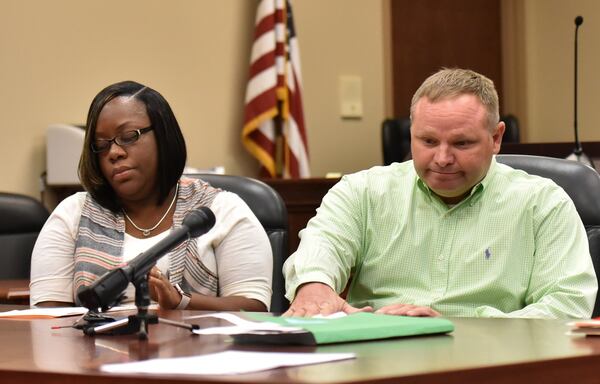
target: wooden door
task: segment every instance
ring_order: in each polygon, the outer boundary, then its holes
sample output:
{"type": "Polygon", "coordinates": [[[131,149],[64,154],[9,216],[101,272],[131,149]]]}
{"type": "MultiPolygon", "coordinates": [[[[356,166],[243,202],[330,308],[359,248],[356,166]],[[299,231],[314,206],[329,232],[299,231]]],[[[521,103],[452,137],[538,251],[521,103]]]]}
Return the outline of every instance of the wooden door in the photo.
{"type": "Polygon", "coordinates": [[[442,67],[454,67],[469,68],[485,75],[493,80],[502,98],[502,68],[500,14],[500,0],[391,0],[390,9],[391,27],[393,94],[393,110],[395,117],[408,116],[412,96],[424,79],[442,67]]]}

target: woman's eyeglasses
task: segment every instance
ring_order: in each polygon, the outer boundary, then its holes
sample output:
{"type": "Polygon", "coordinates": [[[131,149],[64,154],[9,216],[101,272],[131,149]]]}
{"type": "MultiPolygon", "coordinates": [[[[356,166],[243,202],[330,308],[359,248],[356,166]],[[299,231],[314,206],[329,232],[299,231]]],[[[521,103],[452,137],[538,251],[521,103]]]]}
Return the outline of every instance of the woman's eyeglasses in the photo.
{"type": "Polygon", "coordinates": [[[130,145],[134,143],[139,139],[141,135],[152,130],[154,128],[151,126],[148,127],[139,129],[125,132],[111,139],[97,139],[92,142],[91,148],[94,153],[99,153],[104,152],[110,149],[113,142],[121,147],[130,145]]]}

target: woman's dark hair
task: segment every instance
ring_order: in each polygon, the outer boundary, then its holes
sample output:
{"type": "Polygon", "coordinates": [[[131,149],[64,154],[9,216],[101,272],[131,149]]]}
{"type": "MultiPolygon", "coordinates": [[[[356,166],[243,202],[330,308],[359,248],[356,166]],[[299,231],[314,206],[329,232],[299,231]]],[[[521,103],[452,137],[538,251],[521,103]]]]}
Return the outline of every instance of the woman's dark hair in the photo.
{"type": "Polygon", "coordinates": [[[97,154],[92,151],[91,145],[95,138],[97,122],[101,111],[108,102],[120,96],[130,96],[144,104],[156,139],[158,154],[157,181],[159,188],[159,197],[157,203],[161,204],[178,181],[182,174],[186,161],[186,147],[182,132],[172,110],[167,102],[160,93],[139,83],[131,81],[122,81],[108,86],[98,93],[91,103],[87,118],[84,144],[78,170],[81,183],[87,191],[100,205],[114,212],[121,210],[120,204],[114,191],[102,173],[97,154]]]}

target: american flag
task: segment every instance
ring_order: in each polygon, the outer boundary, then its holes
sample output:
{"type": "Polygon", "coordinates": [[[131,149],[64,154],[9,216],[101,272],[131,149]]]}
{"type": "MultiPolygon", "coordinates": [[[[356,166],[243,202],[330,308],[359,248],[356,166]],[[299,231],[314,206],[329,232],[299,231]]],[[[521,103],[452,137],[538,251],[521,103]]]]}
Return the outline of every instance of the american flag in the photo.
{"type": "Polygon", "coordinates": [[[255,24],[255,31],[250,63],[250,73],[246,91],[244,125],[242,135],[243,144],[250,153],[258,159],[267,176],[273,177],[296,178],[310,177],[307,140],[302,103],[301,75],[298,44],[295,32],[290,1],[280,0],[261,0],[258,6],[255,24]],[[277,142],[281,142],[283,153],[281,176],[276,166],[277,142]]]}

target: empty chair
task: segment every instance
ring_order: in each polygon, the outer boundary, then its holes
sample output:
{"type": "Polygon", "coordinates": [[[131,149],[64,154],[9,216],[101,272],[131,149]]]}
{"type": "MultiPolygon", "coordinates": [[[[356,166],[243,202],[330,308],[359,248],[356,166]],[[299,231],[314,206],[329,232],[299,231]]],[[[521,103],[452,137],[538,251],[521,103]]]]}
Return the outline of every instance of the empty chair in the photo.
{"type": "Polygon", "coordinates": [[[382,138],[383,156],[384,164],[388,165],[394,162],[402,162],[410,158],[410,126],[411,122],[407,116],[402,118],[394,119],[387,119],[382,122],[382,138]]]}
{"type": "MultiPolygon", "coordinates": [[[[600,273],[600,199],[600,176],[593,168],[578,162],[557,158],[527,155],[496,155],[497,162],[506,164],[514,168],[523,170],[530,174],[541,176],[551,179],[557,184],[563,188],[573,201],[587,232],[591,257],[598,277],[600,273]]],[[[593,317],[600,316],[600,294],[596,299],[594,308],[593,317]]]]}
{"type": "Polygon", "coordinates": [[[289,307],[289,303],[285,297],[285,286],[282,271],[283,264],[288,256],[287,219],[287,210],[282,199],[276,191],[266,184],[258,180],[241,176],[210,174],[188,174],[184,176],[202,179],[215,187],[235,193],[243,199],[253,212],[263,226],[269,238],[273,254],[273,276],[272,287],[273,291],[270,312],[284,312],[289,307]]]}
{"type": "Polygon", "coordinates": [[[28,279],[30,275],[31,254],[37,237],[49,214],[45,207],[38,201],[28,196],[0,192],[0,279],[28,279]]]}
{"type": "Polygon", "coordinates": [[[503,143],[520,143],[520,133],[519,124],[517,118],[511,114],[500,116],[500,120],[505,123],[505,131],[502,140],[503,143]]]}

